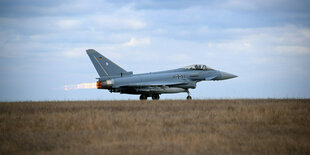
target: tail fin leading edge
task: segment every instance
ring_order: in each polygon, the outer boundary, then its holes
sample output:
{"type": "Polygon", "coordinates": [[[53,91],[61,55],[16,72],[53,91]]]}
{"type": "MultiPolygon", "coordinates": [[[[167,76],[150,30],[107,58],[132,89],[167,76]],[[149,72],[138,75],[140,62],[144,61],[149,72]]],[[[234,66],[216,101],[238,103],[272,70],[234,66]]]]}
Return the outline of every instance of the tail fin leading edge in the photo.
{"type": "Polygon", "coordinates": [[[127,75],[129,72],[120,67],[110,60],[99,53],[93,49],[88,49],[86,51],[92,62],[100,77],[107,77],[108,79],[112,77],[123,76],[123,75],[127,75]]]}

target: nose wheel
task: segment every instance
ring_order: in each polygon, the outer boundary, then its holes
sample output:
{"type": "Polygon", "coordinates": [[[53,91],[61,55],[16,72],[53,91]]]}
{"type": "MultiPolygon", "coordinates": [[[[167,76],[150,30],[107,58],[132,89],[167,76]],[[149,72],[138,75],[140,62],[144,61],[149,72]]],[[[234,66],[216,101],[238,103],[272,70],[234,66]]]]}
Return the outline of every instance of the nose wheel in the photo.
{"type": "Polygon", "coordinates": [[[188,100],[192,100],[192,96],[191,98],[190,93],[188,89],[187,92],[188,95],[186,99],[188,100]]]}
{"type": "Polygon", "coordinates": [[[187,99],[188,100],[192,100],[192,97],[191,96],[187,96],[186,100],[187,99]]]}

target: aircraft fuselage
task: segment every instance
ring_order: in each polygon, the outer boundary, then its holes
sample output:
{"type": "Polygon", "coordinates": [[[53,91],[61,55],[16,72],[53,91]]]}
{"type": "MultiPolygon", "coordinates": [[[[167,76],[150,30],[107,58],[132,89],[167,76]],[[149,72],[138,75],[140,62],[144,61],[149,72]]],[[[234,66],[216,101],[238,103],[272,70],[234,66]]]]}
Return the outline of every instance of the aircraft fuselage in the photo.
{"type": "Polygon", "coordinates": [[[195,89],[197,82],[204,81],[224,80],[237,77],[235,75],[228,73],[212,69],[204,65],[197,64],[177,69],[170,70],[157,72],[153,72],[141,74],[135,74],[126,71],[111,61],[94,50],[86,50],[97,71],[100,76],[98,79],[97,86],[98,89],[107,89],[111,92],[116,92],[128,94],[141,94],[140,99],[146,99],[147,97],[151,97],[154,99],[159,99],[159,94],[174,93],[187,92],[188,94],[187,100],[192,98],[189,95],[189,89],[195,89]]]}

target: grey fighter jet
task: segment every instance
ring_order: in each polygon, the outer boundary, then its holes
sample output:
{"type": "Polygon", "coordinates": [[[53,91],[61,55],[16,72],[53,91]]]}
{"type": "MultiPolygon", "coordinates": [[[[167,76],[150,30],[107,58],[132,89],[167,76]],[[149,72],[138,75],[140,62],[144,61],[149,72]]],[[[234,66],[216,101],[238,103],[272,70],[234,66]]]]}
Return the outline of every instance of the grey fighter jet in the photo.
{"type": "Polygon", "coordinates": [[[113,62],[96,51],[92,49],[85,50],[86,51],[97,71],[100,77],[97,82],[97,89],[106,89],[111,92],[117,92],[123,94],[133,94],[140,95],[140,100],[145,100],[149,97],[152,97],[153,100],[159,100],[161,94],[176,93],[186,92],[188,94],[187,99],[190,100],[193,98],[190,95],[189,89],[195,89],[197,82],[203,81],[220,80],[224,80],[234,78],[238,76],[232,74],[216,70],[210,68],[205,65],[199,64],[192,65],[181,68],[157,72],[146,73],[142,74],[134,74],[125,70],[113,62]]]}

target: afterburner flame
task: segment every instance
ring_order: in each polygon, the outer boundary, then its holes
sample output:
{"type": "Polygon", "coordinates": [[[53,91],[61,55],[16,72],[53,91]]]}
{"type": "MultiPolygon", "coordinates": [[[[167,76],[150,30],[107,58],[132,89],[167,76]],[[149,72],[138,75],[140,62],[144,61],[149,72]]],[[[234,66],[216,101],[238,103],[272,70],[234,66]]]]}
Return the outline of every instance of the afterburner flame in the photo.
{"type": "Polygon", "coordinates": [[[66,85],[64,86],[64,90],[69,91],[67,90],[80,89],[89,89],[96,88],[96,83],[79,83],[81,84],[66,85]]]}

